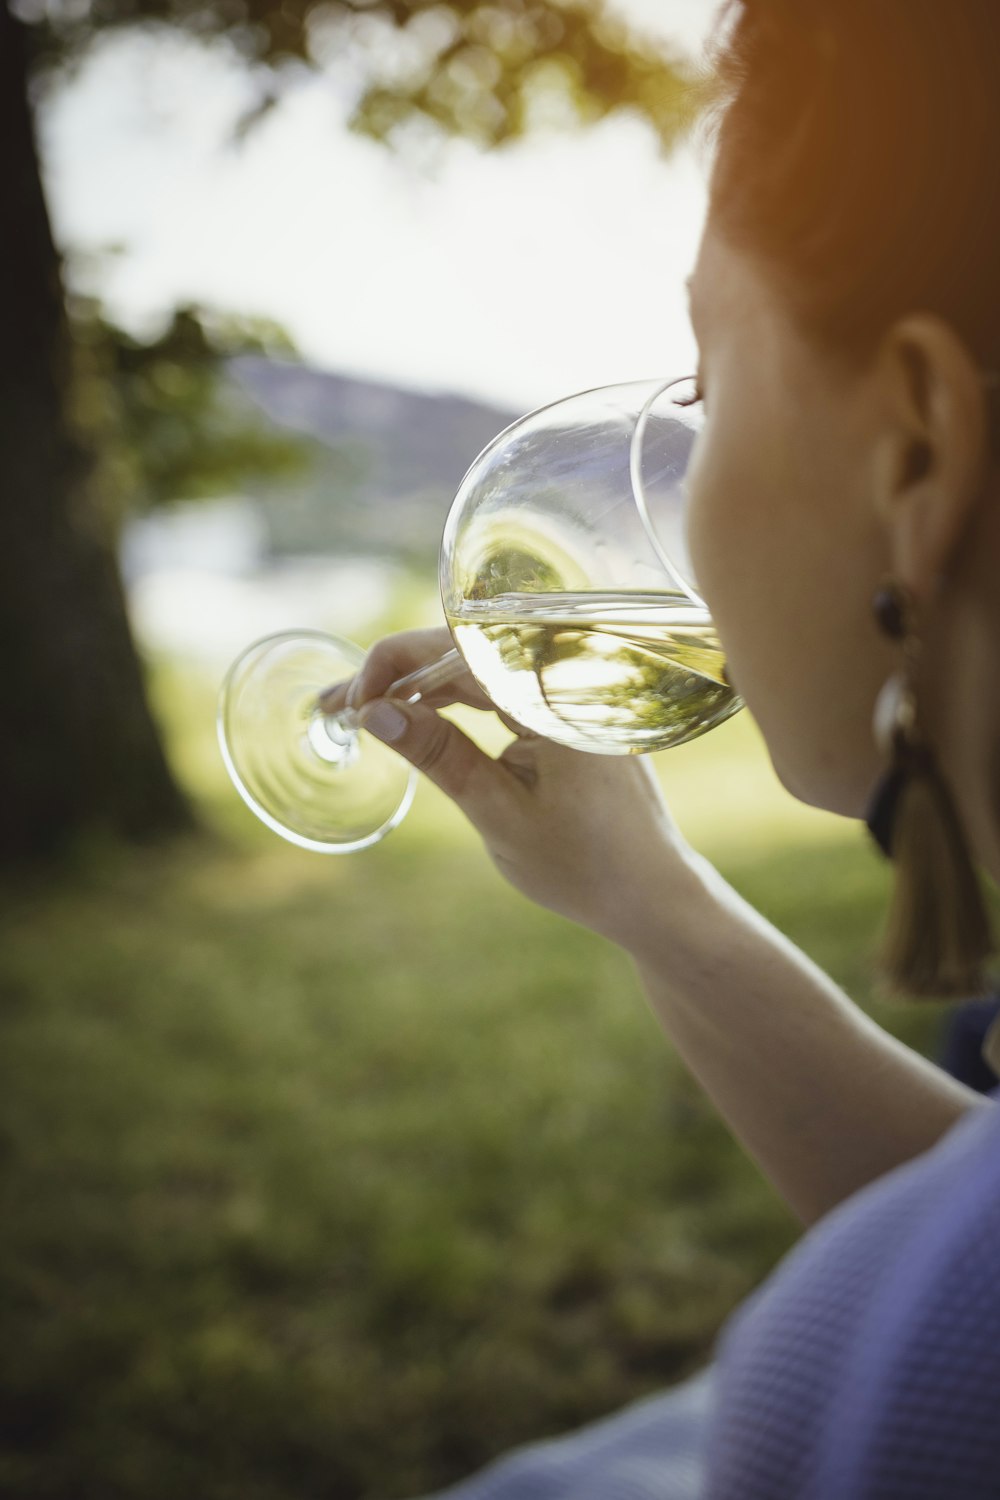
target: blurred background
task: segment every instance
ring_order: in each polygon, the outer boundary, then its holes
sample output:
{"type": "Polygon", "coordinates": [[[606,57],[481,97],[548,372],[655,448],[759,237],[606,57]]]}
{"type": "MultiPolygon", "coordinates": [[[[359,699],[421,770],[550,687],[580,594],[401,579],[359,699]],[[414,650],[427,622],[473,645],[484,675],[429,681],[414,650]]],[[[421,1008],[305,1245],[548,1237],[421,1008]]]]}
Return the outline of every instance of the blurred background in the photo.
{"type": "MultiPolygon", "coordinates": [[[[726,1315],[795,1239],[796,1225],[708,1108],[650,1019],[624,956],[526,903],[500,883],[452,807],[425,784],[407,823],[377,849],[339,861],[297,851],[256,824],[227,783],[214,740],[214,702],[225,665],[255,635],[298,625],[337,629],[367,644],[387,629],[437,621],[435,554],[450,496],[477,450],[519,412],[587,385],[691,370],[695,351],[683,304],[706,198],[709,0],[315,0],[0,0],[0,137],[4,275],[0,280],[0,610],[5,670],[0,809],[0,1173],[0,1494],[22,1497],[401,1500],[455,1480],[513,1444],[568,1429],[700,1368],[726,1315]]],[[[748,714],[658,762],[681,826],[735,885],[895,1032],[931,1051],[937,1015],[877,1004],[868,980],[886,877],[856,828],[794,804],[777,785],[748,714]]]]}

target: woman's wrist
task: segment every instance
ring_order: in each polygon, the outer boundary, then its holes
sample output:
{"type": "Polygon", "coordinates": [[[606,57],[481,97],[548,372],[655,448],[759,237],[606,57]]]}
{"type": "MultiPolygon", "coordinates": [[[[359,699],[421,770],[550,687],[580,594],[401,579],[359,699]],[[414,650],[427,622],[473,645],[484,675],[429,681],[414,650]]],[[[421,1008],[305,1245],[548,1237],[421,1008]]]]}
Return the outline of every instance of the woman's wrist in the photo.
{"type": "Polygon", "coordinates": [[[639,968],[664,969],[678,953],[680,945],[698,944],[711,937],[718,908],[718,887],[721,878],[710,862],[684,841],[673,837],[663,848],[647,858],[636,879],[612,892],[606,934],[631,957],[639,968]]]}

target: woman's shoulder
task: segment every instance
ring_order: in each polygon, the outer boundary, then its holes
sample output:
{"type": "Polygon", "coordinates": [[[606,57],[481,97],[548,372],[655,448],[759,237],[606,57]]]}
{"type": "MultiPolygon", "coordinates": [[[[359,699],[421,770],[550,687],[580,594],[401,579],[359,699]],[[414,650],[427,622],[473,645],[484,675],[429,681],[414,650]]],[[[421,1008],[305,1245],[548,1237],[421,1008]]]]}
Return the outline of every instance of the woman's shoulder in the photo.
{"type": "Polygon", "coordinates": [[[877,1295],[881,1277],[904,1280],[926,1256],[955,1253],[971,1238],[996,1264],[1000,1262],[1000,1232],[994,1241],[986,1231],[996,1223],[1000,1229],[1000,1085],[974,1105],[931,1149],[862,1188],[809,1229],[762,1290],[762,1301],[777,1287],[800,1288],[808,1293],[821,1286],[827,1301],[840,1285],[859,1277],[858,1294],[877,1295]],[[905,1249],[905,1267],[896,1259],[905,1249]]]}
{"type": "MultiPolygon", "coordinates": [[[[890,1473],[903,1494],[914,1463],[922,1476],[939,1476],[920,1495],[995,1496],[1000,1463],[1000,1425],[995,1422],[995,1392],[1000,1386],[1000,1113],[997,1089],[989,1101],[976,1106],[933,1149],[860,1191],[813,1228],[727,1328],[721,1352],[716,1479],[731,1465],[757,1472],[760,1495],[797,1493],[862,1496],[875,1472],[890,1473]]],[[[730,1494],[722,1482],[709,1493],[730,1494]]]]}

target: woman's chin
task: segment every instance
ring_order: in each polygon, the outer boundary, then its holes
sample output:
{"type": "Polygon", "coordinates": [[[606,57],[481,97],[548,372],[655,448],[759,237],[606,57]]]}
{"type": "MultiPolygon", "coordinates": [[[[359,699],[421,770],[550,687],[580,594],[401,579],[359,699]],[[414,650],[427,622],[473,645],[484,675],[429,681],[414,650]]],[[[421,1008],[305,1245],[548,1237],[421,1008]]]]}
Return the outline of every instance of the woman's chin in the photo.
{"type": "Polygon", "coordinates": [[[769,749],[771,764],[782,787],[799,802],[816,809],[855,820],[864,820],[868,805],[868,794],[858,788],[856,782],[847,783],[840,769],[831,767],[809,768],[791,764],[778,754],[769,749]]]}

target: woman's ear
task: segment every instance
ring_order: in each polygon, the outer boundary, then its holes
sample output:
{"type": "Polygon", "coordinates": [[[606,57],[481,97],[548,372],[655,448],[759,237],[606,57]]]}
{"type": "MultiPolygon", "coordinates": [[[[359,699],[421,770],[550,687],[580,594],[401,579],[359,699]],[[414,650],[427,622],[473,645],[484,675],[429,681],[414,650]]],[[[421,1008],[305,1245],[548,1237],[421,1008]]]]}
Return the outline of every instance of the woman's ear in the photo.
{"type": "Polygon", "coordinates": [[[976,507],[984,497],[989,464],[985,387],[981,370],[951,326],[937,316],[916,313],[897,322],[884,337],[877,356],[876,383],[884,416],[876,439],[874,481],[876,510],[887,538],[887,555],[892,576],[908,588],[918,603],[932,597],[962,541],[976,507]]]}

